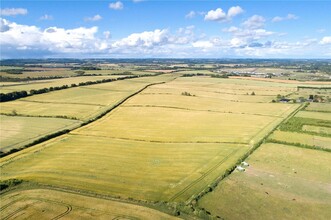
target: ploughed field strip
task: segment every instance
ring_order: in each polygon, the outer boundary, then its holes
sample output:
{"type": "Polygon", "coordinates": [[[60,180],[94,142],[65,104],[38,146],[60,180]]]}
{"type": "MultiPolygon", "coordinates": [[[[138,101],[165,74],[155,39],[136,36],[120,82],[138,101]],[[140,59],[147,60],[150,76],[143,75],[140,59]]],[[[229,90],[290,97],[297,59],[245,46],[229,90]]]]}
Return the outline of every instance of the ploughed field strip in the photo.
{"type": "Polygon", "coordinates": [[[124,80],[101,84],[67,89],[28,97],[13,101],[0,103],[0,112],[5,120],[1,120],[1,133],[0,137],[1,149],[5,152],[15,148],[23,147],[35,140],[44,136],[61,130],[72,129],[74,123],[76,127],[83,122],[94,118],[113,107],[124,99],[152,83],[158,83],[174,79],[176,76],[166,75],[162,76],[148,77],[124,80]],[[7,130],[14,126],[16,131],[7,130]],[[6,137],[11,134],[15,134],[15,136],[6,137]]]}
{"type": "Polygon", "coordinates": [[[1,212],[1,219],[72,219],[130,219],[134,220],[143,219],[159,219],[163,220],[172,219],[179,219],[174,217],[153,209],[136,205],[87,196],[46,189],[31,189],[15,192],[10,192],[2,196],[0,208],[1,212]]]}
{"type": "MultiPolygon", "coordinates": [[[[199,193],[237,163],[252,147],[284,119],[301,105],[297,104],[270,103],[274,97],[270,94],[289,93],[294,89],[290,86],[282,87],[282,84],[261,82],[254,86],[254,81],[233,80],[202,77],[183,77],[161,85],[154,85],[127,100],[121,105],[99,120],[75,130],[67,134],[24,151],[2,159],[3,179],[18,178],[52,185],[77,189],[126,198],[130,197],[143,200],[160,201],[186,201],[192,196],[199,193]],[[224,99],[222,92],[231,95],[231,100],[224,99]],[[239,106],[243,108],[235,111],[239,106]],[[256,95],[250,95],[254,91],[256,95]]],[[[90,86],[100,91],[109,90],[106,84],[90,86]]],[[[134,83],[138,84],[147,78],[138,78],[134,83]]]]}

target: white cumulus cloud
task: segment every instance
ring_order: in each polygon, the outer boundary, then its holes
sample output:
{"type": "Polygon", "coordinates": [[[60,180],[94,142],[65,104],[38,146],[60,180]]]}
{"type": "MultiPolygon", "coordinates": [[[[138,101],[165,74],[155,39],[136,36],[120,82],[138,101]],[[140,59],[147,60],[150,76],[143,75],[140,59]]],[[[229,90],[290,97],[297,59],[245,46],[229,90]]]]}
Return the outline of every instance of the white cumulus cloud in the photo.
{"type": "Polygon", "coordinates": [[[112,3],[109,4],[109,8],[111,9],[118,10],[122,10],[124,7],[123,3],[119,1],[112,3]]]}
{"type": "Polygon", "coordinates": [[[235,7],[231,7],[228,11],[228,14],[227,14],[229,18],[235,17],[236,16],[244,12],[244,10],[239,6],[233,6],[235,7]]]}
{"type": "Polygon", "coordinates": [[[196,16],[196,12],[195,11],[191,11],[187,14],[186,14],[185,18],[190,19],[195,17],[196,16]]]}
{"type": "Polygon", "coordinates": [[[92,17],[87,17],[83,20],[88,21],[97,21],[102,19],[102,17],[98,14],[96,15],[95,15],[92,17]]]}
{"type": "Polygon", "coordinates": [[[214,46],[212,42],[208,41],[195,41],[197,42],[193,42],[192,45],[192,46],[197,48],[208,49],[213,47],[214,46]]]}
{"type": "Polygon", "coordinates": [[[325,36],[325,38],[324,36],[320,42],[320,44],[331,44],[331,36],[325,36]]]}
{"type": "Polygon", "coordinates": [[[46,14],[42,16],[38,19],[43,20],[53,20],[53,16],[51,15],[46,14]]]}
{"type": "Polygon", "coordinates": [[[121,47],[125,46],[132,47],[151,47],[159,45],[164,44],[169,41],[168,40],[168,30],[164,29],[163,30],[157,29],[153,31],[147,31],[140,33],[134,33],[125,38],[119,40],[114,43],[113,44],[114,47],[121,47]]]}
{"type": "Polygon", "coordinates": [[[11,16],[22,15],[26,15],[28,12],[28,10],[23,8],[5,8],[0,10],[0,15],[3,16],[11,16]]]}
{"type": "Polygon", "coordinates": [[[215,10],[211,10],[205,15],[204,19],[207,21],[220,21],[222,22],[231,20],[234,17],[244,12],[244,11],[241,7],[237,6],[234,6],[229,9],[227,13],[220,8],[218,8],[215,10]]]}
{"type": "Polygon", "coordinates": [[[108,39],[112,36],[111,35],[110,31],[104,31],[103,34],[106,39],[108,39]]]}
{"type": "Polygon", "coordinates": [[[266,21],[264,17],[257,15],[253,15],[253,16],[249,18],[241,24],[246,28],[251,29],[256,29],[264,27],[265,21],[266,21]]]}
{"type": "Polygon", "coordinates": [[[272,19],[272,22],[278,22],[286,20],[295,20],[299,18],[295,15],[293,14],[288,14],[287,16],[283,17],[277,16],[272,19]]]}
{"type": "Polygon", "coordinates": [[[69,52],[73,52],[75,53],[93,51],[99,49],[99,45],[102,43],[100,39],[96,38],[96,34],[99,28],[95,27],[88,28],[82,27],[71,29],[67,29],[56,27],[49,27],[45,29],[40,28],[35,26],[21,25],[14,22],[10,22],[4,19],[1,21],[1,25],[3,22],[7,27],[5,31],[1,32],[1,38],[0,43],[1,47],[6,48],[14,48],[22,50],[34,50],[43,51],[64,53],[69,52]]]}

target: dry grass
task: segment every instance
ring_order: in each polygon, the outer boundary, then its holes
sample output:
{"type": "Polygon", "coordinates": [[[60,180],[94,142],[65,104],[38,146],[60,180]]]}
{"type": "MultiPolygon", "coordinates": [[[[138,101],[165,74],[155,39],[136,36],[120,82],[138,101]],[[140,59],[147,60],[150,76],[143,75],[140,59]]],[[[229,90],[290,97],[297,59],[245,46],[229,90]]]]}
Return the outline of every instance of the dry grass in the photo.
{"type": "Polygon", "coordinates": [[[326,152],[300,148],[276,144],[263,144],[248,160],[249,166],[245,172],[236,172],[232,174],[213,191],[203,198],[198,204],[215,215],[219,215],[226,219],[246,219],[328,219],[331,214],[331,195],[330,186],[331,178],[329,165],[331,161],[330,153],[326,152]]]}
{"type": "Polygon", "coordinates": [[[8,193],[1,197],[1,218],[6,219],[54,219],[60,217],[66,219],[152,219],[150,220],[159,219],[177,219],[177,218],[153,209],[131,204],[80,195],[58,191],[45,189],[34,189],[32,190],[26,190],[8,193]]]}

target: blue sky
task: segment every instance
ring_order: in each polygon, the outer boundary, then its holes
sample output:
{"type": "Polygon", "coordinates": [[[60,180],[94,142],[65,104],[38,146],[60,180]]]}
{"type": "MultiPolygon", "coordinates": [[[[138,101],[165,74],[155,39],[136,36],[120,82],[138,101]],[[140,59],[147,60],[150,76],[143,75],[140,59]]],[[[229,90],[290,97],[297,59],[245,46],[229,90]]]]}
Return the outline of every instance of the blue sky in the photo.
{"type": "Polygon", "coordinates": [[[2,0],[1,5],[0,36],[1,58],[26,58],[71,57],[86,58],[90,57],[111,58],[146,58],[150,57],[193,58],[331,58],[331,1],[290,1],[280,0],[276,1],[266,0],[255,1],[247,0],[211,0],[191,1],[187,0],[177,1],[146,0],[124,1],[70,1],[56,0],[46,1],[16,0],[12,1],[2,0]]]}

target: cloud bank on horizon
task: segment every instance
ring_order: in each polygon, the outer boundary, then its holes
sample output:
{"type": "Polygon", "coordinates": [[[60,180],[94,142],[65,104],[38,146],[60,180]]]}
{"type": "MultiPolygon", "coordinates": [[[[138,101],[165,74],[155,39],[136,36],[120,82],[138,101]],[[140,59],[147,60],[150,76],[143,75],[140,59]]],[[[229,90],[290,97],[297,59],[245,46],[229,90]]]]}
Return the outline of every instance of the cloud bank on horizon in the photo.
{"type": "MultiPolygon", "coordinates": [[[[195,2],[188,4],[173,1],[157,2],[136,0],[131,2],[112,1],[99,3],[91,2],[57,2],[54,8],[38,2],[4,1],[0,13],[0,36],[1,58],[27,58],[70,57],[141,58],[145,57],[174,58],[307,58],[331,58],[331,32],[326,20],[331,20],[331,16],[328,12],[322,16],[311,16],[311,7],[304,11],[296,5],[289,5],[286,13],[282,14],[272,2],[264,5],[260,1],[258,7],[252,2],[236,2],[242,5],[233,4],[237,1],[221,2],[195,2]]],[[[325,3],[331,7],[329,2],[315,3],[314,7],[325,8],[325,3]]]]}

